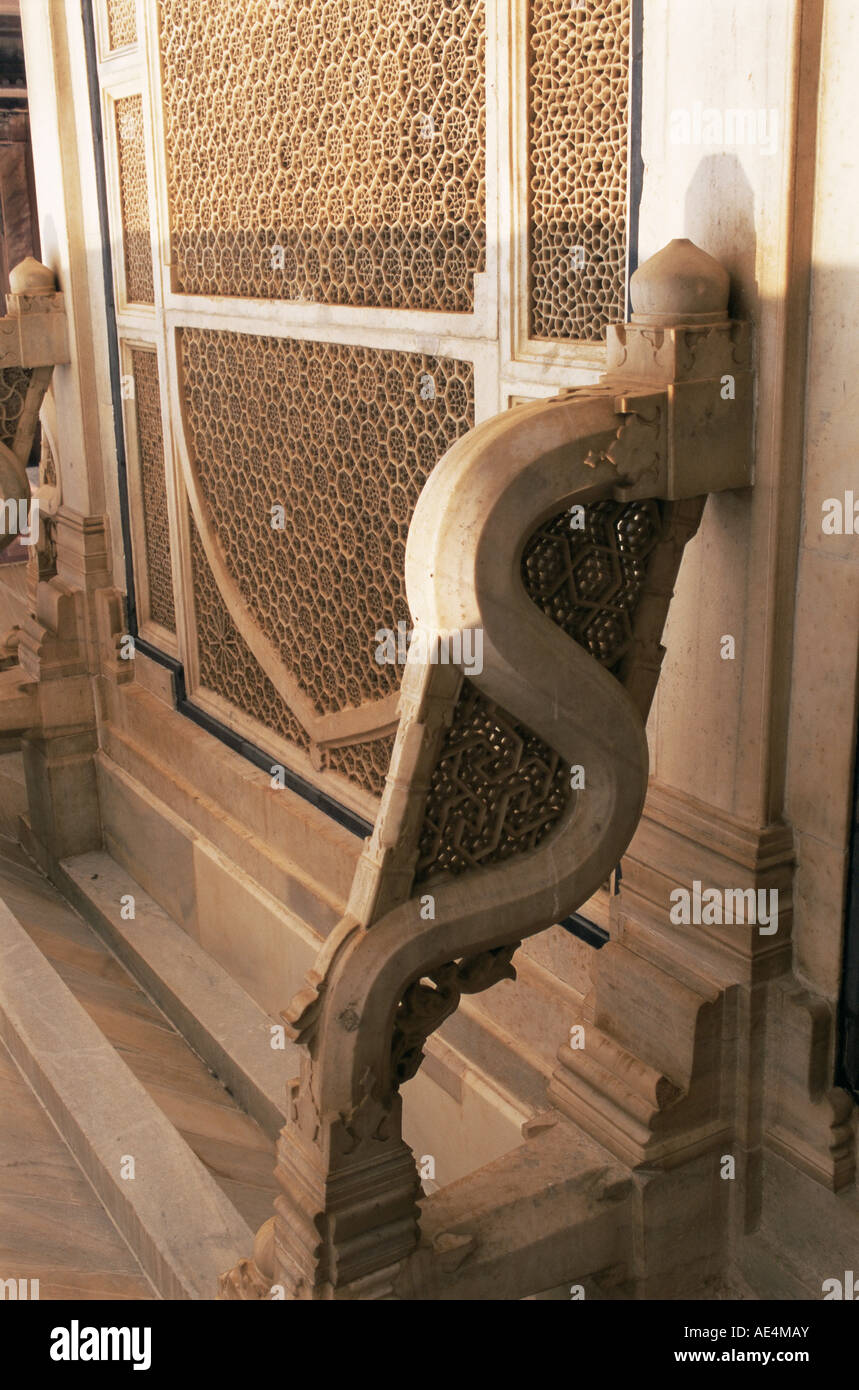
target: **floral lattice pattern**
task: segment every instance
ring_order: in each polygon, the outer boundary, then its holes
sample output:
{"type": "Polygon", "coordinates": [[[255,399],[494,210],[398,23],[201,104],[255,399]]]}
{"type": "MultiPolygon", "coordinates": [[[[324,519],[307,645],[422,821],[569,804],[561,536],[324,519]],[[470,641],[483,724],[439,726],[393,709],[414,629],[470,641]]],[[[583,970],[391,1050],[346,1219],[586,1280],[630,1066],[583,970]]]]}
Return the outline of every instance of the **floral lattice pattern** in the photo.
{"type": "Polygon", "coordinates": [[[135,0],[107,0],[106,6],[108,26],[109,50],[113,51],[136,42],[136,7],[135,0]]]}
{"type": "Polygon", "coordinates": [[[126,288],[128,302],[153,304],[154,300],[154,285],[144,135],[142,98],[139,94],[117,99],[115,108],[126,288]]]}
{"type": "Polygon", "coordinates": [[[145,540],[150,617],[171,633],[175,633],[175,614],[171,562],[171,554],[158,365],[155,352],[144,349],[133,349],[131,355],[134,381],[141,482],[142,518],[145,540]]]}

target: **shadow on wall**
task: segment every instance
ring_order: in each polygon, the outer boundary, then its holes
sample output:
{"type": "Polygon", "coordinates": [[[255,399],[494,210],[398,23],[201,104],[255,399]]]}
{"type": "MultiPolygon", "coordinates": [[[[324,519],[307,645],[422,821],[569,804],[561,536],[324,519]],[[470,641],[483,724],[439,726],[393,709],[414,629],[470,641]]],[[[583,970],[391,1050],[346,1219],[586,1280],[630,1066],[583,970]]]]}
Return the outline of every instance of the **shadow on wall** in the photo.
{"type": "Polygon", "coordinates": [[[756,321],[758,317],[758,283],[756,277],[756,236],[754,194],[740,159],[734,153],[711,154],[701,160],[687,190],[684,209],[684,234],[721,262],[731,275],[731,296],[728,312],[735,318],[756,321]]]}

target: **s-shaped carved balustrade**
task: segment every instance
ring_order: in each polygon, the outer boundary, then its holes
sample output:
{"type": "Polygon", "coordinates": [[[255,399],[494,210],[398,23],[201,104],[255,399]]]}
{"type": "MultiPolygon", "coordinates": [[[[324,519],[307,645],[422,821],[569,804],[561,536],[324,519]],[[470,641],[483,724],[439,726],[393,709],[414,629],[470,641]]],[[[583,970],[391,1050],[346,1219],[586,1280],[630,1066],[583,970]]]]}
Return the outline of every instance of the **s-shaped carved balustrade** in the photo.
{"type": "Polygon", "coordinates": [[[727,318],[728,274],[687,241],[675,241],[633,276],[634,319],[608,332],[608,370],[599,384],[513,409],[476,427],[449,450],[428,481],[412,519],[406,561],[407,590],[416,632],[404,671],[398,732],[380,813],[357,869],[346,915],[325,944],[303,990],[283,1017],[306,1052],[279,1144],[277,1215],[259,1234],[254,1256],[222,1278],[222,1298],[265,1298],[279,1284],[289,1299],[394,1297],[394,1282],[417,1250],[419,1185],[413,1155],[402,1137],[399,1086],[418,1070],[426,1037],[456,1008],[461,996],[515,975],[511,959],[520,942],[575,911],[602,884],[626,848],[642,813],[648,772],[645,720],[659,674],[661,634],[684,547],[698,526],[707,491],[746,486],[750,480],[751,382],[747,328],[727,318]],[[464,637],[482,633],[482,669],[463,675],[462,651],[480,650],[464,637]]]}

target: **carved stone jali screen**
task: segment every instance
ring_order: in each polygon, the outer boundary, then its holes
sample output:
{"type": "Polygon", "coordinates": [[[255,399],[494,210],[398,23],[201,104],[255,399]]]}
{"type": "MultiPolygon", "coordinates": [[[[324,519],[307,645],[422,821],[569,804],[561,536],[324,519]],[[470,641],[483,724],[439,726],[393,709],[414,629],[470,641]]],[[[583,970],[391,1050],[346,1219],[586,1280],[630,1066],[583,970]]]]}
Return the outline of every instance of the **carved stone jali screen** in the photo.
{"type": "MultiPolygon", "coordinates": [[[[416,877],[420,883],[500,861],[535,848],[552,829],[572,798],[570,767],[540,739],[485,698],[466,677],[431,780],[420,843],[416,877]]],[[[646,586],[650,559],[668,534],[664,503],[648,500],[633,503],[597,502],[583,509],[574,530],[569,510],[547,520],[528,541],[522,559],[522,577],[527,593],[548,618],[593,655],[605,669],[623,680],[634,639],[637,611],[646,586]]]]}
{"type": "MultiPolygon", "coordinates": [[[[510,401],[593,381],[601,370],[603,325],[621,316],[625,290],[627,113],[630,0],[597,0],[577,8],[546,0],[232,0],[155,0],[140,7],[117,0],[96,0],[106,166],[123,371],[129,478],[132,530],[140,638],[182,665],[186,696],[210,718],[370,821],[376,812],[392,748],[402,667],[378,661],[376,632],[409,627],[402,564],[412,510],[428,475],[455,439],[510,401]],[[525,363],[545,346],[539,386],[525,363]]],[[[476,720],[503,758],[524,737],[518,822],[501,835],[532,837],[527,798],[560,797],[565,774],[499,711],[480,711],[465,686],[455,728],[476,720]]],[[[442,833],[421,871],[457,859],[442,833]]]]}
{"type": "Polygon", "coordinates": [[[473,303],[473,274],[485,267],[485,17],[483,0],[327,0],[323,3],[222,0],[216,5],[192,5],[186,0],[162,0],[161,42],[176,288],[195,294],[228,294],[340,304],[468,311],[473,303]]]}
{"type": "MultiPolygon", "coordinates": [[[[250,639],[269,682],[321,717],[316,739],[307,724],[276,714],[284,736],[355,778],[368,792],[381,792],[379,742],[394,719],[391,702],[399,687],[399,668],[376,661],[377,631],[410,624],[402,575],[408,524],[422,486],[441,454],[473,424],[473,372],[470,364],[420,355],[188,328],[181,333],[181,388],[185,409],[189,475],[200,518],[194,531],[200,543],[192,566],[197,596],[204,549],[222,572],[217,587],[244,632],[244,652],[250,639]],[[363,729],[378,736],[332,747],[325,735],[336,737],[336,715],[353,725],[356,711],[363,711],[363,729]]],[[[233,700],[255,715],[275,708],[260,676],[250,678],[233,700]]],[[[211,601],[200,605],[211,617],[211,601]]],[[[201,654],[207,642],[199,632],[201,654]]]]}
{"type": "Polygon", "coordinates": [[[625,301],[627,124],[631,0],[605,0],[601,3],[572,4],[565,0],[531,0],[529,43],[529,146],[531,175],[529,185],[529,260],[531,331],[536,338],[601,340],[607,324],[623,319],[625,301]]]}

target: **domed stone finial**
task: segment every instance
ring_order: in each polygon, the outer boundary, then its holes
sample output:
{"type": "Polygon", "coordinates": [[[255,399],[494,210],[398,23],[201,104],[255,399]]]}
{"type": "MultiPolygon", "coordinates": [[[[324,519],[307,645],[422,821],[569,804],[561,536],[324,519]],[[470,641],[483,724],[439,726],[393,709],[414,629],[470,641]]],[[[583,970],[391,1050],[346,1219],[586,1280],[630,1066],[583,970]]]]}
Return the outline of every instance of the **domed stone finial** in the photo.
{"type": "Polygon", "coordinates": [[[719,262],[687,238],[679,238],[672,241],[641,265],[630,279],[630,295],[633,308],[632,322],[644,326],[705,325],[726,321],[731,276],[719,262]]]}
{"type": "Polygon", "coordinates": [[[55,293],[57,288],[54,272],[47,266],[28,256],[11,270],[9,276],[10,292],[17,295],[28,296],[51,294],[55,293]]]}

